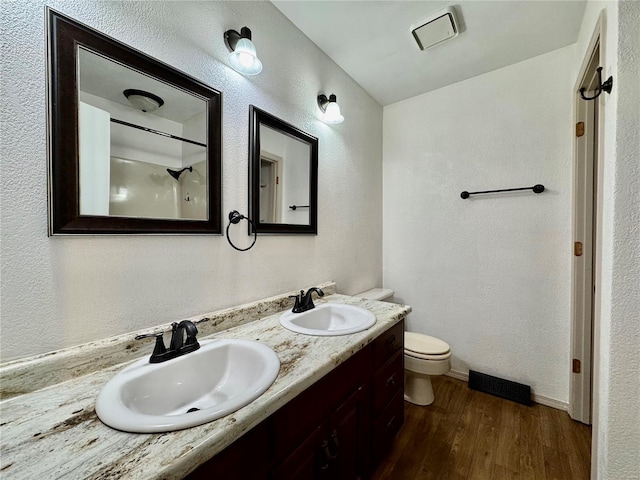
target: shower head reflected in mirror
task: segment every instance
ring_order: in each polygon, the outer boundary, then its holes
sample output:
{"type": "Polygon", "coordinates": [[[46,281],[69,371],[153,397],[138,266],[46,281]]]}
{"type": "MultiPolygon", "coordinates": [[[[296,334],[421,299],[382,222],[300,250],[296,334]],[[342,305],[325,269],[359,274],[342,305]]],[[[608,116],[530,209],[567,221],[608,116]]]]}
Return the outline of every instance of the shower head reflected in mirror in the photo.
{"type": "Polygon", "coordinates": [[[178,181],[181,174],[186,170],[190,172],[192,172],[194,167],[190,166],[184,168],[180,170],[173,170],[168,168],[166,169],[169,174],[177,181],[178,181]]]}

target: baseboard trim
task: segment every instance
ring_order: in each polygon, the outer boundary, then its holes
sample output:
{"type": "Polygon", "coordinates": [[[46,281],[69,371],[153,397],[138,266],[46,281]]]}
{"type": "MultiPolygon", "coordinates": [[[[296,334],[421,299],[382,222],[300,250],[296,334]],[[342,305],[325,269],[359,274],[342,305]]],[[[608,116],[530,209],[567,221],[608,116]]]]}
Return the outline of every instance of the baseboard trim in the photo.
{"type": "Polygon", "coordinates": [[[452,370],[447,373],[444,375],[463,381],[468,382],[469,377],[468,373],[465,373],[457,371],[452,370]]]}
{"type": "MultiPolygon", "coordinates": [[[[568,402],[564,402],[548,397],[532,393],[532,400],[536,403],[560,410],[564,411],[568,411],[568,402]]],[[[452,370],[445,375],[463,381],[468,382],[469,378],[468,373],[458,371],[452,370]]]]}

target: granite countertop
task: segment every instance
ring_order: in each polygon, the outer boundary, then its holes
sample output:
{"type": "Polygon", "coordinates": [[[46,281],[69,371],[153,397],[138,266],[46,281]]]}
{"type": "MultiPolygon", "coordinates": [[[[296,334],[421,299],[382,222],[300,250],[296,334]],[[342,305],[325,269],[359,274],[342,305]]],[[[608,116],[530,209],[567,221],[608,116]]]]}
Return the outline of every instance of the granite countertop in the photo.
{"type": "MultiPolygon", "coordinates": [[[[281,363],[280,371],[275,381],[265,393],[250,404],[227,416],[206,424],[179,431],[159,434],[136,434],[117,431],[103,424],[94,413],[95,399],[102,386],[131,360],[105,367],[62,382],[12,397],[0,403],[1,435],[0,477],[8,479],[35,479],[74,478],[107,479],[126,478],[130,480],[147,479],[180,479],[222,450],[365,346],[411,311],[410,307],[335,294],[330,294],[320,300],[361,306],[376,314],[377,323],[368,330],[350,335],[331,337],[318,337],[299,334],[284,329],[279,323],[279,312],[205,336],[199,339],[236,338],[255,340],[271,347],[277,354],[281,363]]],[[[29,379],[33,376],[19,361],[7,369],[29,379]]],[[[228,309],[224,315],[235,315],[234,309],[228,309]]],[[[287,298],[286,294],[273,299],[287,298]]]]}

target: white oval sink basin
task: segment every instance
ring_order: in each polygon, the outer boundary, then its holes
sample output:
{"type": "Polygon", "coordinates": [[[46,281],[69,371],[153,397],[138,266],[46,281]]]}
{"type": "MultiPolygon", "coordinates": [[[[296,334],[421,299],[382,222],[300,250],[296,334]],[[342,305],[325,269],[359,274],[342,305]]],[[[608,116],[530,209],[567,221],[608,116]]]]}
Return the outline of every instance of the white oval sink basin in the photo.
{"type": "Polygon", "coordinates": [[[375,324],[376,318],[370,311],[356,306],[332,303],[323,303],[315,306],[315,308],[302,313],[284,312],[280,318],[281,325],[292,331],[303,334],[321,336],[335,336],[356,333],[367,329],[375,324]]]}
{"type": "Polygon", "coordinates": [[[200,349],[182,356],[160,363],[150,364],[148,356],[123,369],[103,387],[96,401],[96,413],[104,423],[118,430],[141,433],[164,432],[182,429],[206,423],[231,413],[250,403],[266,391],[278,375],[280,364],[278,357],[272,349],[255,341],[231,339],[202,340],[200,349]]]}

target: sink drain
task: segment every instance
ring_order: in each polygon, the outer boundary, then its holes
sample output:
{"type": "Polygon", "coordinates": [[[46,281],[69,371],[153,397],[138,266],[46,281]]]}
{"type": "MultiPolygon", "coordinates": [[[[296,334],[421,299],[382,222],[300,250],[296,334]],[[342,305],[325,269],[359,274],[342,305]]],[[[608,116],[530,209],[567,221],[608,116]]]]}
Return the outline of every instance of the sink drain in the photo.
{"type": "Polygon", "coordinates": [[[189,413],[193,412],[198,411],[201,409],[194,407],[189,409],[188,409],[186,413],[189,413]]]}

